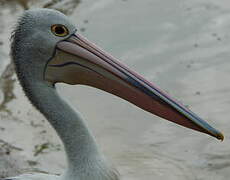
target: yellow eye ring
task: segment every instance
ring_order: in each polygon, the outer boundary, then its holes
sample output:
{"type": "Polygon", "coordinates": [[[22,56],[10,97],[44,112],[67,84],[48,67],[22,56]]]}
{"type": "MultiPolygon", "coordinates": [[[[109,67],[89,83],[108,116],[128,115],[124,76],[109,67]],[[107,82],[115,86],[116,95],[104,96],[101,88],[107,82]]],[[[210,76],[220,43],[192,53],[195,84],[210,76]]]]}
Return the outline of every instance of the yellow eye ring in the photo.
{"type": "Polygon", "coordinates": [[[63,37],[68,35],[69,33],[68,29],[63,25],[59,24],[54,24],[56,25],[52,25],[51,28],[52,33],[56,36],[63,37]]]}

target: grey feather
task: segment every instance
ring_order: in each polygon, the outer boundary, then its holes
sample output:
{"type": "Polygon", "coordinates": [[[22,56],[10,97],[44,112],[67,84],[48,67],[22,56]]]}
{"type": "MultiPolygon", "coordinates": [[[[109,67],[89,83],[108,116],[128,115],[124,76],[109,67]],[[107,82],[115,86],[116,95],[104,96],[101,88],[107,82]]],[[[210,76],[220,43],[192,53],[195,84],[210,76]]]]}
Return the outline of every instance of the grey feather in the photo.
{"type": "Polygon", "coordinates": [[[76,27],[70,22],[66,16],[57,11],[45,9],[37,9],[35,10],[30,10],[25,12],[23,16],[19,18],[18,24],[12,34],[11,54],[15,67],[18,78],[26,95],[30,101],[47,119],[57,132],[63,142],[66,151],[68,163],[68,167],[65,173],[61,177],[46,175],[25,175],[13,178],[16,180],[38,180],[47,179],[51,180],[55,179],[72,180],[119,180],[119,174],[107,161],[98,149],[94,138],[89,131],[85,122],[77,111],[72,109],[65,101],[61,99],[55,89],[54,85],[49,83],[44,80],[44,71],[47,63],[54,53],[56,44],[64,38],[55,36],[49,31],[52,24],[64,24],[69,30],[70,34],[76,31],[76,27]]]}

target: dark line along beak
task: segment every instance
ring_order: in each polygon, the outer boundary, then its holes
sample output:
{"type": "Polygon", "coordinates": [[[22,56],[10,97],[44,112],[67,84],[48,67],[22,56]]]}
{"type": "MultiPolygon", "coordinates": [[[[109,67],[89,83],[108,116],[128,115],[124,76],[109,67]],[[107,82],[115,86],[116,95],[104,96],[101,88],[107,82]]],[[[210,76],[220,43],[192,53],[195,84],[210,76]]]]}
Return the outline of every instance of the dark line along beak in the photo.
{"type": "Polygon", "coordinates": [[[55,56],[48,64],[46,72],[46,79],[53,82],[63,82],[71,84],[83,84],[98,88],[120,97],[151,113],[178,124],[210,135],[218,139],[223,140],[224,138],[223,134],[211,126],[192,112],[182,105],[180,104],[154,85],[146,80],[142,77],[122,64],[112,56],[97,47],[82,36],[76,33],[66,40],[62,41],[57,44],[57,51],[55,56]]]}

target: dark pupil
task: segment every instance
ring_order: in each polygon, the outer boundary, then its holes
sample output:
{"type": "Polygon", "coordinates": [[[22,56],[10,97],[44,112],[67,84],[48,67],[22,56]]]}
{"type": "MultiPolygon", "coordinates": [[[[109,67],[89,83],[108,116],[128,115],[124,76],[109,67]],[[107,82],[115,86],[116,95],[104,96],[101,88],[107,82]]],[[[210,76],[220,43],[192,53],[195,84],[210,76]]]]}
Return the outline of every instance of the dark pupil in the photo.
{"type": "Polygon", "coordinates": [[[55,33],[57,34],[61,34],[65,33],[65,29],[61,26],[57,26],[55,29],[55,33]]]}

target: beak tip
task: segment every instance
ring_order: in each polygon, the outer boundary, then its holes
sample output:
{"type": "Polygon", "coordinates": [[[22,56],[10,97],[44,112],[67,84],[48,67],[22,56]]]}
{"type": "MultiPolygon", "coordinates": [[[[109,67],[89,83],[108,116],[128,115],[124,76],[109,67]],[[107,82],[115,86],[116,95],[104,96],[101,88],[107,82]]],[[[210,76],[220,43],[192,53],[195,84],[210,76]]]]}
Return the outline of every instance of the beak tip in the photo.
{"type": "Polygon", "coordinates": [[[216,135],[216,138],[219,140],[223,141],[224,140],[224,136],[220,131],[220,133],[216,135]]]}

